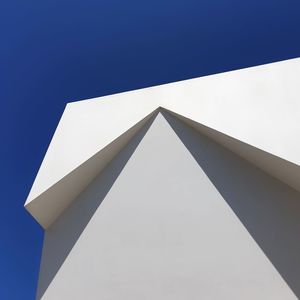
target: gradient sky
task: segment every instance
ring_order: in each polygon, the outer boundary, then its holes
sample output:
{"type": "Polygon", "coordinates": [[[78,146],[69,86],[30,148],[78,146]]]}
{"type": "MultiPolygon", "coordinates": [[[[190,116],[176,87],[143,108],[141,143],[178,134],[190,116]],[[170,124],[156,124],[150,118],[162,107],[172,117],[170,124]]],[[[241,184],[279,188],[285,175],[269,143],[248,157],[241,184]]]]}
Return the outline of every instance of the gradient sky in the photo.
{"type": "Polygon", "coordinates": [[[43,231],[24,209],[23,205],[66,103],[78,100],[231,70],[300,56],[300,0],[294,0],[158,0],[147,1],[137,0],[101,0],[45,1],[3,0],[0,4],[0,45],[1,156],[0,267],[0,299],[34,299],[43,237],[43,231]]]}

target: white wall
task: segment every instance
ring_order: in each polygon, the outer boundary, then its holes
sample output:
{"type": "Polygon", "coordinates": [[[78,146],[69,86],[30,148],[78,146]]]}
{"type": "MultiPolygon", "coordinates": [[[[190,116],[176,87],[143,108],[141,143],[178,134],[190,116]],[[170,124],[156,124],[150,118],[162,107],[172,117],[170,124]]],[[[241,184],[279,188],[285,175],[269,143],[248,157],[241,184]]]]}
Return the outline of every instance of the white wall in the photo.
{"type": "Polygon", "coordinates": [[[206,299],[264,299],[297,299],[291,289],[300,297],[298,281],[300,275],[299,256],[300,245],[298,237],[300,226],[300,198],[298,193],[205,137],[193,131],[169,115],[164,118],[160,113],[148,131],[146,126],[113,161],[46,232],[41,267],[38,295],[37,299],[100,299],[105,300],[166,299],[206,299]]]}

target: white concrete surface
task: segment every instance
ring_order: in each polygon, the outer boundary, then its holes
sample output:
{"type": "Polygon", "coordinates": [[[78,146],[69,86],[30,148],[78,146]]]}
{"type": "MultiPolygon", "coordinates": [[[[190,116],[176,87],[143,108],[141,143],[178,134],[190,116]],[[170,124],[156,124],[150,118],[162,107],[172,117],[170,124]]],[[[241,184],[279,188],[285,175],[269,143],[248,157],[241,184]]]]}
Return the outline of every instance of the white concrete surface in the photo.
{"type": "MultiPolygon", "coordinates": [[[[88,166],[91,158],[102,156],[101,151],[109,147],[115,155],[122,147],[115,147],[113,142],[119,137],[132,128],[159,107],[163,107],[180,115],[256,148],[279,158],[284,165],[282,173],[278,168],[273,168],[268,164],[260,164],[261,160],[252,159],[252,163],[257,163],[273,176],[296,188],[300,188],[300,184],[298,179],[300,159],[300,144],[299,140],[300,132],[300,58],[281,62],[250,68],[194,79],[88,100],[68,104],[53,138],[26,202],[25,206],[45,229],[61,214],[102,168],[105,164],[90,164],[97,167],[90,169],[88,166]],[[70,186],[78,186],[70,193],[70,186]]],[[[132,135],[128,134],[121,145],[126,145],[132,135]]],[[[104,161],[108,162],[112,157],[105,157],[104,161]]]]}
{"type": "Polygon", "coordinates": [[[47,300],[67,299],[138,300],[143,299],[172,300],[181,299],[230,300],[278,300],[297,299],[291,288],[299,295],[299,249],[300,201],[299,193],[202,135],[196,133],[179,123],[176,118],[168,116],[168,123],[160,113],[145,135],[148,126],[143,127],[131,141],[56,221],[46,230],[37,299],[47,300]]]}

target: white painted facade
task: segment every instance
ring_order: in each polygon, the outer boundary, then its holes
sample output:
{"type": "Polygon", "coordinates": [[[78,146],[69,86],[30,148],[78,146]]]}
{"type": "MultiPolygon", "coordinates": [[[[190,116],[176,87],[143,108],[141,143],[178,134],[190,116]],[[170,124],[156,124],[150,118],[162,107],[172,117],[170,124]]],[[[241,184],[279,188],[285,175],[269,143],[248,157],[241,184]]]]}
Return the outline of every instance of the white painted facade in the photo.
{"type": "Polygon", "coordinates": [[[38,299],[292,299],[300,297],[300,107],[300,59],[286,61],[88,100],[68,104],[59,124],[26,202],[25,207],[46,230],[37,296],[38,299]]]}

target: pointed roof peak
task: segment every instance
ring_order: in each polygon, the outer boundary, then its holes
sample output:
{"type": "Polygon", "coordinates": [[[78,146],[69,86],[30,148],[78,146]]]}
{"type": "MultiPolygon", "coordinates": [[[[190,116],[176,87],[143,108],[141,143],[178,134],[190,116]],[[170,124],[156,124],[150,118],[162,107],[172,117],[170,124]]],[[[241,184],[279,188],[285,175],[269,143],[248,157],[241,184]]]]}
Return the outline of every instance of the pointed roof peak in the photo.
{"type": "Polygon", "coordinates": [[[247,159],[266,169],[272,175],[296,188],[300,161],[300,143],[296,140],[300,133],[299,114],[300,58],[281,62],[167,84],[159,86],[76,102],[67,105],[41,166],[25,205],[28,210],[45,229],[70,205],[76,197],[120,150],[151,118],[158,111],[168,111],[178,118],[247,159]]]}

